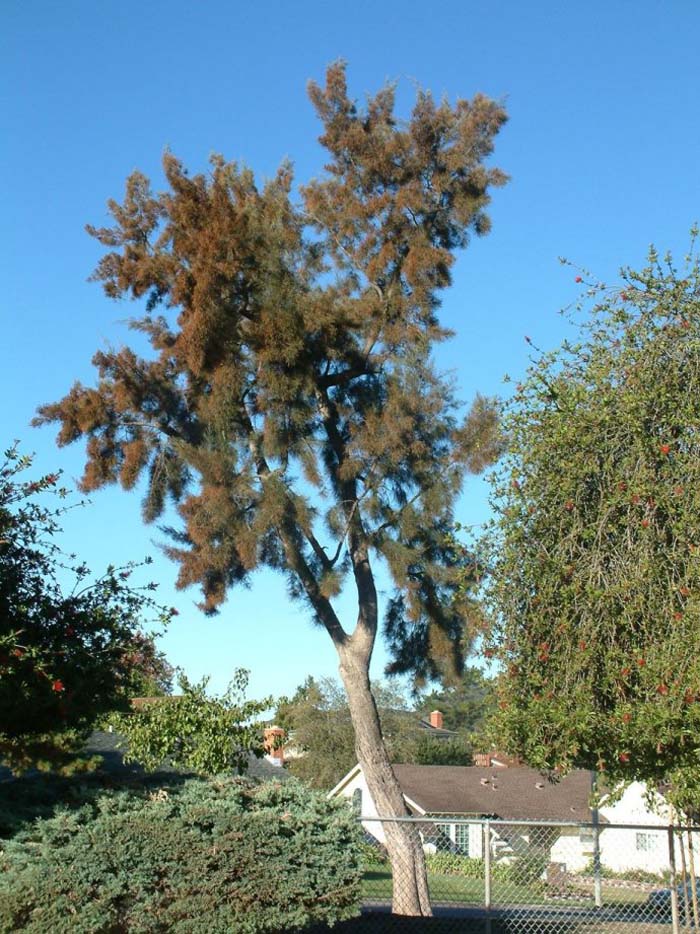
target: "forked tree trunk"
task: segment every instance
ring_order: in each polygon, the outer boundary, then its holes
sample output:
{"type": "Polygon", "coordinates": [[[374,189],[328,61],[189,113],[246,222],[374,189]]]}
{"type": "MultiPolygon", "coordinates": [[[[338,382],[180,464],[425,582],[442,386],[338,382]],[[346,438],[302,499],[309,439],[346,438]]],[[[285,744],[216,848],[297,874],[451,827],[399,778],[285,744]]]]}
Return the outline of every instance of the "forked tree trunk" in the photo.
{"type": "MultiPolygon", "coordinates": [[[[408,813],[398,782],[393,772],[382,736],[378,712],[370,687],[368,668],[369,660],[364,653],[353,651],[353,645],[340,648],[340,673],[346,690],[351,717],[354,728],[356,753],[378,814],[383,817],[405,817],[408,813]]],[[[392,866],[393,884],[392,912],[400,915],[423,916],[431,915],[425,860],[420,837],[417,828],[407,823],[393,823],[389,821],[382,824],[386,839],[386,845],[392,866]]]]}

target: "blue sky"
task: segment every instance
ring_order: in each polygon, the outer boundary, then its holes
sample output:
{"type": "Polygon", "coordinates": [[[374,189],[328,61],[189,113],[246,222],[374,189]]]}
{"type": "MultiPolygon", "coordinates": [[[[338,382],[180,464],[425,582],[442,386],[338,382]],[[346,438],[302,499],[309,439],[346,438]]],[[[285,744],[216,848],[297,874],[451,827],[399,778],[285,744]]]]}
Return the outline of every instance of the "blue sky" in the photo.
{"type": "MultiPolygon", "coordinates": [[[[5,0],[0,13],[0,181],[3,209],[0,243],[2,349],[0,447],[19,437],[24,450],[36,452],[37,471],[64,470],[68,481],[81,475],[81,449],[56,450],[53,430],[27,427],[37,405],[61,397],[75,379],[92,382],[91,355],[99,347],[127,340],[124,322],[136,309],[108,302],[97,285],[86,282],[101,253],[82,227],[106,221],[105,201],[122,195],[125,176],[137,166],[159,184],[161,155],[167,147],[195,171],[204,169],[212,151],[248,163],[260,177],[270,176],[284,157],[293,159],[299,183],[320,172],[323,162],[316,121],[304,89],[309,77],[321,81],[327,62],[347,59],[350,90],[360,99],[389,80],[399,81],[399,109],[406,114],[418,84],[451,99],[481,91],[505,101],[511,119],[499,138],[493,162],[512,175],[511,183],[494,195],[492,234],[472,244],[457,263],[453,288],[443,301],[443,319],[458,336],[440,351],[439,364],[456,375],[463,397],[504,391],[503,373],[520,374],[527,365],[526,333],[545,349],[560,342],[565,326],[557,311],[578,296],[572,270],[557,263],[562,254],[610,282],[622,264],[641,265],[649,242],[683,253],[692,222],[700,218],[699,185],[700,7],[695,0],[590,0],[586,3],[448,0],[438,3],[357,0],[350,6],[327,2],[181,2],[5,0]]],[[[327,636],[312,626],[303,608],[288,604],[283,579],[261,573],[249,591],[235,591],[216,619],[206,619],[195,607],[196,594],[174,591],[176,568],[157,553],[158,531],[141,524],[138,495],[109,490],[95,494],[90,507],[67,516],[65,542],[95,568],[151,553],[163,600],[181,612],[162,643],[170,658],[194,677],[210,672],[213,687],[223,688],[234,666],[251,668],[251,695],[288,693],[308,674],[336,674],[336,661],[327,636]]],[[[471,480],[458,510],[463,522],[481,522],[488,515],[484,482],[471,480]]],[[[379,676],[384,658],[378,651],[374,673],[379,676]]],[[[352,603],[347,600],[342,611],[352,621],[352,603]]]]}

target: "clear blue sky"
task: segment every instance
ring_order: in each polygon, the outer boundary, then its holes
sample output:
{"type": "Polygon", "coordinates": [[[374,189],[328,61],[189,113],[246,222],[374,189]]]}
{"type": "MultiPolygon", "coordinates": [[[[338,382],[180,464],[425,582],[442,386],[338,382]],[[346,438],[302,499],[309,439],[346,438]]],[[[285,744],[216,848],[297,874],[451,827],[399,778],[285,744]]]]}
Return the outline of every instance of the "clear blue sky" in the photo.
{"type": "MultiPolygon", "coordinates": [[[[318,129],[304,90],[308,78],[322,80],[326,63],[346,58],[351,91],[360,98],[390,80],[399,80],[399,104],[407,112],[417,83],[451,99],[481,91],[506,101],[511,120],[498,140],[494,161],[513,177],[494,199],[492,235],[474,243],[458,262],[454,287],[444,301],[443,318],[458,334],[438,360],[456,373],[463,398],[502,391],[502,375],[522,373],[527,363],[526,333],[544,348],[560,342],[564,325],[556,311],[576,298],[572,271],[556,261],[562,254],[611,281],[620,265],[642,263],[649,241],[682,253],[691,223],[699,217],[700,101],[700,5],[694,0],[590,0],[586,3],[449,0],[438,3],[355,0],[354,4],[268,0],[258,3],[109,0],[4,0],[0,13],[1,178],[3,215],[0,243],[2,341],[0,447],[19,437],[25,450],[36,451],[38,471],[64,470],[69,481],[81,473],[81,449],[55,450],[53,430],[27,427],[37,405],[61,397],[75,378],[91,383],[93,350],[126,340],[124,322],[136,309],[107,302],[98,286],[85,281],[101,254],[82,226],[105,221],[105,199],[121,196],[125,176],[137,166],[159,182],[161,154],[168,147],[194,171],[204,169],[211,151],[246,162],[264,178],[288,155],[301,183],[322,169],[318,129]]],[[[195,678],[208,671],[222,688],[235,665],[252,669],[251,694],[289,692],[308,674],[335,674],[335,656],[325,633],[313,628],[302,609],[288,604],[283,580],[261,574],[250,591],[234,591],[219,618],[205,619],[194,606],[196,594],[174,592],[176,568],[157,555],[157,530],[141,525],[138,496],[111,490],[94,494],[92,505],[67,519],[65,541],[95,568],[152,553],[163,599],[181,612],[162,642],[171,659],[195,678]]],[[[459,510],[463,521],[481,522],[487,514],[485,486],[472,480],[459,510]]]]}

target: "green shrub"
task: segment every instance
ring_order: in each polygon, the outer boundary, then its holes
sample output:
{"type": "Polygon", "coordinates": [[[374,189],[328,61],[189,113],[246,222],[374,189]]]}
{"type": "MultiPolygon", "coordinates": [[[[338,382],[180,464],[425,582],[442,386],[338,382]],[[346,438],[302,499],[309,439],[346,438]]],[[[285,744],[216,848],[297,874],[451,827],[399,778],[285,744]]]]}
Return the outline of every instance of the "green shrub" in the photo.
{"type": "Polygon", "coordinates": [[[518,855],[510,864],[501,866],[507,878],[503,880],[518,885],[526,885],[540,881],[544,874],[549,863],[549,858],[545,855],[518,855]]]}
{"type": "Polygon", "coordinates": [[[475,879],[484,877],[484,860],[479,858],[471,858],[457,854],[445,852],[440,852],[425,856],[428,873],[439,875],[455,875],[464,878],[475,879]]]}
{"type": "Polygon", "coordinates": [[[361,874],[359,863],[360,830],[350,810],[292,782],[255,785],[243,779],[224,778],[208,782],[193,778],[170,790],[108,793],[79,808],[36,823],[7,843],[0,859],[0,931],[51,932],[55,934],[166,934],[251,934],[296,930],[312,923],[331,923],[357,915],[361,874]]]}
{"type": "Polygon", "coordinates": [[[0,781],[0,839],[12,837],[29,827],[39,818],[50,818],[63,811],[71,811],[93,802],[98,798],[116,794],[121,789],[133,790],[136,786],[144,793],[161,788],[165,782],[174,787],[190,776],[165,773],[137,777],[133,775],[115,776],[99,771],[69,776],[46,773],[27,775],[8,781],[0,781]]]}
{"type": "MultiPolygon", "coordinates": [[[[493,861],[491,865],[491,877],[493,881],[523,885],[527,885],[539,880],[547,865],[547,858],[538,856],[519,856],[509,863],[493,861]]],[[[483,879],[485,874],[485,866],[483,858],[472,858],[454,853],[440,852],[426,856],[426,863],[429,874],[459,876],[464,879],[483,879]]]]}
{"type": "MultiPolygon", "coordinates": [[[[633,870],[615,871],[604,865],[600,865],[600,874],[601,878],[605,879],[636,882],[641,883],[657,884],[661,881],[669,882],[670,874],[668,870],[661,871],[656,873],[638,869],[633,870]]],[[[592,876],[595,872],[593,860],[590,860],[586,866],[581,872],[581,875],[592,876]]]]}

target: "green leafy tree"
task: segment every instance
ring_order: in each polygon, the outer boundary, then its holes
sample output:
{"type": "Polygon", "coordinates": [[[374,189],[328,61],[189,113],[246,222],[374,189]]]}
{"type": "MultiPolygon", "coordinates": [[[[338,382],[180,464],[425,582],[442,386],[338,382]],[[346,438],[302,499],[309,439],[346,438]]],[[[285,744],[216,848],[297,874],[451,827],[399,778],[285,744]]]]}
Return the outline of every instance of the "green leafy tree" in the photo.
{"type": "Polygon", "coordinates": [[[295,750],[295,755],[287,760],[287,767],[292,774],[312,787],[329,790],[354,766],[357,760],[355,750],[353,726],[345,692],[332,678],[318,680],[310,677],[297,689],[292,697],[283,697],[278,700],[275,715],[275,723],[286,731],[288,744],[295,750]]]}
{"type": "MultiPolygon", "coordinates": [[[[432,367],[433,346],[450,335],[438,322],[439,292],[448,286],[456,251],[489,229],[489,190],[506,182],[503,172],[485,165],[505,116],[503,107],[481,95],[449,105],[421,92],[408,122],[394,115],[394,89],[387,86],[360,108],[348,96],[343,65],[330,66],[324,88],[311,82],[308,93],[324,128],[320,141],[329,154],[325,174],[300,189],[301,204],[292,199],[292,167],[287,163],[261,188],[250,170],[214,157],[209,175],[190,176],[171,154],[163,160],[169,190],[156,195],[141,172],[130,175],[123,203],[109,202],[114,226],[89,230],[108,250],[94,274],[111,298],[145,299],[146,310],[132,325],[150,341],[153,353],[142,358],[129,348],[94,355],[100,378],[95,389],[76,384],[63,401],[41,408],[39,422],[60,422],[59,445],[87,437],[86,491],[116,482],[131,490],[142,475],[148,481],[143,518],[154,521],[172,500],[181,520],[168,553],[180,565],[179,586],[202,585],[206,611],[216,611],[230,587],[246,582],[257,568],[267,566],[287,574],[291,596],[302,600],[336,646],[355,730],[356,750],[378,807],[385,814],[404,814],[405,806],[385,750],[367,673],[379,626],[375,570],[377,559],[385,563],[397,588],[386,621],[397,669],[429,677],[446,661],[459,665],[470,640],[464,617],[471,604],[459,582],[459,554],[444,542],[465,471],[480,471],[495,454],[495,411],[481,398],[462,419],[451,385],[432,367]],[[340,621],[332,601],[347,581],[358,595],[355,626],[340,621]]],[[[390,825],[387,844],[394,861],[394,910],[407,914],[430,912],[419,837],[399,825],[390,825]]]]}
{"type": "MultiPolygon", "coordinates": [[[[356,763],[353,726],[346,693],[338,682],[330,678],[316,680],[310,677],[299,687],[291,698],[279,698],[274,721],[288,732],[288,742],[296,753],[288,759],[289,772],[314,787],[330,790],[356,763]]],[[[384,742],[392,762],[454,765],[471,764],[472,749],[465,735],[451,740],[435,740],[420,725],[420,714],[410,708],[406,698],[389,683],[373,684],[372,689],[380,719],[384,742]]]]}
{"type": "Polygon", "coordinates": [[[181,672],[178,678],[179,695],[148,698],[147,702],[139,705],[130,713],[112,717],[112,723],[126,739],[125,761],[137,762],[153,771],[166,763],[170,766],[207,775],[214,775],[234,770],[241,774],[247,770],[251,754],[261,758],[264,754],[263,727],[258,718],[272,703],[271,697],[258,701],[244,699],[248,681],[248,672],[238,668],[224,695],[207,694],[208,678],[193,685],[181,672]]]}
{"type": "Polygon", "coordinates": [[[424,734],[417,736],[414,746],[407,755],[402,757],[400,761],[424,765],[469,766],[473,765],[473,749],[470,738],[466,735],[445,739],[439,739],[424,734]]]}
{"type": "Polygon", "coordinates": [[[420,697],[418,708],[423,716],[428,716],[431,711],[436,709],[442,711],[444,727],[465,734],[480,733],[485,721],[495,705],[495,683],[476,667],[466,667],[459,679],[420,697]]]}
{"type": "Polygon", "coordinates": [[[61,551],[56,539],[65,507],[52,508],[44,504],[52,495],[64,500],[68,491],[58,487],[58,473],[29,480],[21,479],[31,467],[31,457],[20,456],[16,446],[6,451],[0,466],[0,710],[0,761],[19,772],[31,767],[49,770],[68,770],[88,767],[91,761],[79,755],[86,737],[100,716],[112,710],[127,707],[133,688],[144,676],[166,671],[150,635],[141,629],[144,612],[165,621],[171,613],[156,605],[152,597],[153,585],[136,588],[128,583],[137,566],[111,567],[95,581],[86,566],[61,551]],[[73,587],[67,591],[64,582],[72,577],[73,587]],[[143,664],[148,656],[153,664],[143,664]]]}
{"type": "MultiPolygon", "coordinates": [[[[290,742],[300,755],[288,760],[289,772],[314,787],[330,790],[357,762],[351,713],[346,692],[334,678],[323,678],[317,681],[310,677],[297,689],[292,698],[280,698],[274,720],[288,732],[290,742]]],[[[380,719],[384,742],[391,761],[405,761],[404,754],[418,729],[414,716],[408,709],[406,700],[401,693],[389,685],[373,683],[372,690],[380,719]]]]}
{"type": "Polygon", "coordinates": [[[578,275],[596,304],[580,325],[580,340],[550,353],[534,352],[533,364],[505,409],[504,422],[510,449],[495,477],[496,524],[491,542],[490,596],[496,619],[487,654],[496,653],[503,667],[495,733],[500,741],[531,764],[546,769],[583,767],[604,770],[611,781],[637,779],[656,782],[678,769],[698,770],[700,747],[700,279],[693,249],[681,271],[653,251],[642,271],[622,270],[622,284],[611,289],[578,275]]]}

